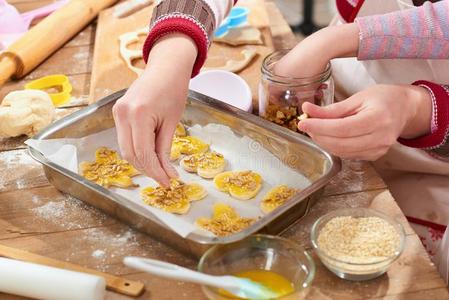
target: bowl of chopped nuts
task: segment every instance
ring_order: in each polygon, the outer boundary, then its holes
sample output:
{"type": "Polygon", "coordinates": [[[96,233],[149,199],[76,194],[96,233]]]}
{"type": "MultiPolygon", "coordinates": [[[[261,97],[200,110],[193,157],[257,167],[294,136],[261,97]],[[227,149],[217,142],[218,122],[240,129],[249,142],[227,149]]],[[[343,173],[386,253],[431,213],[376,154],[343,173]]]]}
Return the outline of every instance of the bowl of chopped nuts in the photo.
{"type": "Polygon", "coordinates": [[[321,261],[326,267],[340,278],[357,281],[369,280],[378,277],[387,271],[391,265],[402,253],[405,243],[405,234],[402,225],[391,218],[373,209],[359,208],[348,208],[334,211],[319,218],[312,227],[311,236],[312,245],[321,261]]]}

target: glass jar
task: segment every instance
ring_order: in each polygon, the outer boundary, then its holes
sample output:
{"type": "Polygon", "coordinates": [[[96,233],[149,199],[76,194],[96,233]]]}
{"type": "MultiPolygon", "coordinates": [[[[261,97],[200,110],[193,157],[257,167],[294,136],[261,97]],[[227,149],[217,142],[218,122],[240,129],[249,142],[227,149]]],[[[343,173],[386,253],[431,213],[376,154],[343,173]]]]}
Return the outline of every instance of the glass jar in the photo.
{"type": "Polygon", "coordinates": [[[259,87],[259,115],[264,118],[279,125],[286,127],[297,132],[298,117],[302,114],[301,103],[310,102],[322,106],[331,104],[334,100],[334,82],[331,75],[331,64],[329,63],[323,72],[315,76],[302,78],[294,78],[279,76],[274,74],[274,65],[291,50],[280,50],[269,55],[264,59],[261,70],[262,74],[261,81],[259,87]]]}

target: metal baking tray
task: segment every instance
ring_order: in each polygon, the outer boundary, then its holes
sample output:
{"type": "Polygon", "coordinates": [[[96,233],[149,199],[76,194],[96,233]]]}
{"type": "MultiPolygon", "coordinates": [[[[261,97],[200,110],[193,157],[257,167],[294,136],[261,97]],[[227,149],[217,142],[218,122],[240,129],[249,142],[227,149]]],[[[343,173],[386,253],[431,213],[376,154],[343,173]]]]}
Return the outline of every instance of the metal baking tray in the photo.
{"type": "MultiPolygon", "coordinates": [[[[319,198],[324,187],[334,175],[338,173],[341,167],[341,163],[339,159],[332,156],[312,142],[309,138],[272,123],[219,101],[190,90],[182,122],[188,125],[198,124],[203,126],[209,123],[216,123],[228,126],[238,135],[252,138],[290,167],[301,173],[311,181],[311,185],[300,192],[283,206],[262,218],[243,231],[227,237],[209,237],[193,233],[186,238],[182,238],[163,224],[148,211],[140,208],[134,203],[109,190],[87,180],[81,176],[62,167],[50,161],[39,152],[29,147],[29,153],[34,159],[43,164],[44,170],[48,179],[56,188],[98,208],[110,215],[151,236],[185,253],[198,257],[214,244],[229,243],[242,239],[249,235],[258,232],[273,234],[279,234],[306,215],[311,207],[319,198]]],[[[114,127],[112,112],[113,104],[126,92],[122,90],[56,122],[34,138],[40,140],[59,138],[79,138],[114,127]]]]}

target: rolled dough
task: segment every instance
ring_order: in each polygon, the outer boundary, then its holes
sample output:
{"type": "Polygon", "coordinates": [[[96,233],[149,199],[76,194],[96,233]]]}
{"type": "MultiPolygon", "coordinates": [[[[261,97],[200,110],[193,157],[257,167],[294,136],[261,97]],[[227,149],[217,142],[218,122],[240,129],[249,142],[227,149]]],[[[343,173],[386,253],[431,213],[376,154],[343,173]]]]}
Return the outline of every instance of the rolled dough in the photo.
{"type": "Polygon", "coordinates": [[[242,70],[247,67],[247,66],[257,54],[257,51],[252,49],[243,49],[241,53],[245,57],[241,60],[228,60],[225,65],[217,67],[213,67],[209,68],[204,66],[201,70],[203,71],[214,70],[223,70],[231,72],[238,72],[242,70]]]}
{"type": "Polygon", "coordinates": [[[233,46],[246,45],[261,45],[263,44],[261,31],[253,26],[246,26],[242,27],[238,27],[230,29],[226,34],[220,37],[215,38],[214,41],[228,44],[233,46]]]}

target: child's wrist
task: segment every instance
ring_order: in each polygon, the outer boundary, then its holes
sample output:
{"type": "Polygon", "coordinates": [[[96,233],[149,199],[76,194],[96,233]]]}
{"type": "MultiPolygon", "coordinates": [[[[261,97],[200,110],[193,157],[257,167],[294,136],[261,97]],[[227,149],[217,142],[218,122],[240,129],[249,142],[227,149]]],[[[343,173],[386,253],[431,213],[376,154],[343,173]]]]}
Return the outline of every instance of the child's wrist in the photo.
{"type": "Polygon", "coordinates": [[[194,41],[189,37],[181,33],[174,33],[162,37],[155,43],[149,55],[146,70],[153,69],[173,69],[179,71],[186,70],[189,77],[196,59],[198,50],[194,41]]]}
{"type": "Polygon", "coordinates": [[[405,103],[405,107],[410,107],[408,120],[402,132],[400,138],[411,139],[423,136],[429,134],[431,131],[432,107],[432,101],[430,93],[424,88],[419,86],[414,86],[410,85],[405,87],[406,91],[406,97],[407,103],[405,103]]]}

